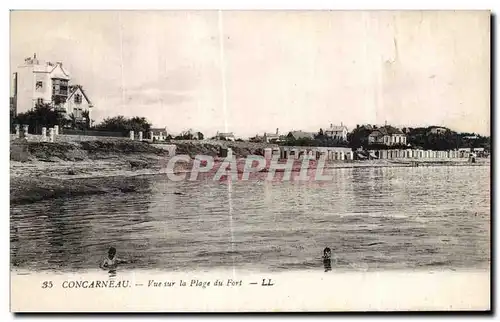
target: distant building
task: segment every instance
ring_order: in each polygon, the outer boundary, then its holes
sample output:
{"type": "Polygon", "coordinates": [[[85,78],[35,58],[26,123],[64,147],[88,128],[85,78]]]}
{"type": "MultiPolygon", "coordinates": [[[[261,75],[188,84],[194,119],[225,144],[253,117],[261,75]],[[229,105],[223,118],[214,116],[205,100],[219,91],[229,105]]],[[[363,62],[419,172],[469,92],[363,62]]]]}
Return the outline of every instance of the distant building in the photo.
{"type": "Polygon", "coordinates": [[[267,143],[275,143],[279,141],[280,141],[279,129],[276,129],[276,133],[264,133],[263,140],[267,143]]]}
{"type": "Polygon", "coordinates": [[[225,133],[221,132],[217,132],[216,137],[216,139],[230,141],[235,141],[235,137],[233,133],[231,132],[225,133]]]}
{"type": "Polygon", "coordinates": [[[68,119],[70,114],[75,113],[79,115],[84,111],[88,111],[90,116],[93,106],[88,96],[84,91],[81,85],[70,85],[71,78],[69,73],[61,62],[52,63],[39,60],[34,53],[33,57],[29,57],[25,59],[24,64],[18,66],[12,76],[11,93],[11,107],[15,110],[15,114],[23,113],[30,110],[38,104],[48,104],[64,114],[68,119]]]}
{"type": "Polygon", "coordinates": [[[388,146],[397,145],[406,145],[406,135],[399,129],[389,126],[385,126],[372,130],[368,137],[368,144],[383,144],[388,146]]]}
{"type": "Polygon", "coordinates": [[[175,138],[182,137],[183,139],[194,140],[201,140],[204,138],[202,133],[198,131],[192,130],[194,129],[190,129],[184,132],[183,132],[177,137],[175,138]]]}
{"type": "Polygon", "coordinates": [[[447,128],[441,127],[431,127],[428,131],[429,134],[443,134],[447,132],[448,130],[447,128]]]}
{"type": "Polygon", "coordinates": [[[331,124],[329,128],[328,128],[324,131],[324,135],[331,138],[335,140],[343,141],[347,141],[347,137],[348,131],[347,127],[343,125],[343,123],[339,126],[331,124]]]}
{"type": "Polygon", "coordinates": [[[150,138],[154,141],[164,141],[166,140],[168,135],[166,126],[165,128],[151,128],[150,131],[152,137],[150,138]]]}
{"type": "Polygon", "coordinates": [[[296,140],[303,139],[309,139],[313,140],[315,137],[315,133],[311,132],[297,131],[291,131],[290,133],[289,131],[288,137],[292,137],[293,138],[296,140]]]}

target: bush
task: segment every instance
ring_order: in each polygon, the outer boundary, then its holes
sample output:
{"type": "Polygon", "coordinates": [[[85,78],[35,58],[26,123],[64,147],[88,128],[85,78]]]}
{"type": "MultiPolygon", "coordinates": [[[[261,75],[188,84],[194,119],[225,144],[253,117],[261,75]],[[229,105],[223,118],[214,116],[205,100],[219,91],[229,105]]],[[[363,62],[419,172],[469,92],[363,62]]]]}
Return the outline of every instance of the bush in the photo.
{"type": "Polygon", "coordinates": [[[142,117],[137,117],[127,118],[123,116],[117,116],[115,117],[105,119],[99,124],[94,127],[98,130],[103,130],[113,132],[119,132],[124,134],[122,135],[128,135],[131,130],[137,133],[141,131],[146,134],[151,128],[151,123],[148,122],[146,118],[142,117]]]}

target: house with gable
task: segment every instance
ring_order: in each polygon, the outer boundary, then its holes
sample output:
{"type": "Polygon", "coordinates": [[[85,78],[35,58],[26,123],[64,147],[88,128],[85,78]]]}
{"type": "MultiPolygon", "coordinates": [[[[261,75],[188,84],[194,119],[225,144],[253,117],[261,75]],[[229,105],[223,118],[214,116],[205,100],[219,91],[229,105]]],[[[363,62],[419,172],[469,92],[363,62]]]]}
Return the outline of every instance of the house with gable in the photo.
{"type": "Polygon", "coordinates": [[[235,141],[235,137],[233,133],[234,132],[226,132],[228,133],[223,132],[219,132],[217,131],[215,138],[219,140],[231,141],[235,141]]]}
{"type": "Polygon", "coordinates": [[[69,117],[73,116],[78,123],[86,121],[83,116],[83,112],[87,111],[89,113],[89,117],[91,120],[91,111],[93,106],[92,103],[81,85],[69,85],[69,95],[65,103],[64,107],[65,111],[69,117]]]}
{"type": "Polygon", "coordinates": [[[406,135],[401,130],[391,126],[386,125],[386,126],[381,127],[373,129],[368,136],[368,144],[382,144],[387,146],[400,145],[406,145],[406,135]]]}
{"type": "Polygon", "coordinates": [[[335,140],[342,141],[347,141],[348,130],[346,126],[344,126],[342,122],[341,122],[340,126],[331,124],[329,125],[331,126],[324,131],[325,136],[326,136],[335,140]]]}
{"type": "Polygon", "coordinates": [[[265,132],[263,136],[263,138],[264,142],[269,143],[275,143],[280,141],[279,128],[278,130],[277,128],[275,133],[265,132]]]}
{"type": "Polygon", "coordinates": [[[90,116],[93,105],[88,95],[83,89],[82,85],[70,85],[71,77],[69,72],[62,62],[56,62],[56,63],[40,60],[35,53],[33,57],[29,57],[25,59],[24,63],[18,66],[12,76],[11,89],[11,105],[14,110],[15,115],[29,111],[38,104],[47,104],[51,106],[56,110],[63,113],[69,120],[71,113],[81,120],[83,111],[88,111],[90,116]]]}

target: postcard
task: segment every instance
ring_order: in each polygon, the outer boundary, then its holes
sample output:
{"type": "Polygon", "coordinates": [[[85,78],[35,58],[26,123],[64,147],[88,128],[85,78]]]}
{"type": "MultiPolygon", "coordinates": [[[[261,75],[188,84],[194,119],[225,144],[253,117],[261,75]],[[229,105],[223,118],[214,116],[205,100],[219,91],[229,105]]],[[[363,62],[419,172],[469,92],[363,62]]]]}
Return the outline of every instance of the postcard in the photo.
{"type": "Polygon", "coordinates": [[[12,312],[345,312],[368,311],[490,311],[491,254],[490,11],[333,11],[269,10],[33,11],[13,10],[10,15],[10,287],[12,312]]]}

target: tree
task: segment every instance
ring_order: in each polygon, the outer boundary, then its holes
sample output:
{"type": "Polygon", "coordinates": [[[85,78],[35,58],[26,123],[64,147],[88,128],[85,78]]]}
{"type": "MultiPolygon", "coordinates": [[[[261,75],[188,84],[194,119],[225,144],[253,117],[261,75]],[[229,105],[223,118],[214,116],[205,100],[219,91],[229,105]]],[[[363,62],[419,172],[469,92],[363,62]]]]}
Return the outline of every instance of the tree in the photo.
{"type": "Polygon", "coordinates": [[[199,132],[197,132],[197,135],[199,140],[203,140],[204,138],[204,137],[203,133],[199,132]]]}
{"type": "Polygon", "coordinates": [[[76,129],[77,127],[77,121],[76,117],[72,112],[69,116],[69,123],[71,127],[71,128],[76,129]]]}
{"type": "Polygon", "coordinates": [[[357,126],[352,132],[348,133],[348,137],[349,147],[356,149],[361,147],[362,146],[366,146],[368,143],[368,137],[372,131],[373,131],[371,126],[357,126]]]}
{"type": "Polygon", "coordinates": [[[488,137],[477,135],[473,133],[460,133],[447,129],[443,132],[439,133],[432,133],[431,129],[437,126],[431,126],[427,127],[408,128],[407,141],[412,147],[430,150],[453,150],[459,148],[467,148],[484,147],[485,149],[489,149],[489,142],[490,138],[488,137]]]}
{"type": "Polygon", "coordinates": [[[131,131],[137,132],[141,131],[145,133],[149,132],[151,125],[146,118],[142,117],[137,117],[127,118],[120,115],[118,116],[104,119],[100,124],[96,125],[96,129],[101,130],[115,132],[120,132],[126,135],[131,131]]]}
{"type": "Polygon", "coordinates": [[[56,111],[53,107],[48,104],[39,104],[37,103],[34,108],[24,113],[20,113],[14,117],[13,122],[15,124],[20,124],[28,125],[32,132],[33,133],[41,133],[42,126],[48,128],[57,125],[62,127],[67,121],[63,113],[56,111]]]}
{"type": "Polygon", "coordinates": [[[83,125],[85,129],[89,129],[91,127],[91,123],[90,114],[88,110],[86,110],[82,112],[82,116],[84,120],[84,124],[83,125]]]}
{"type": "Polygon", "coordinates": [[[296,139],[292,134],[291,131],[284,139],[280,144],[286,146],[316,146],[317,142],[313,139],[308,137],[301,137],[296,139]]]}

